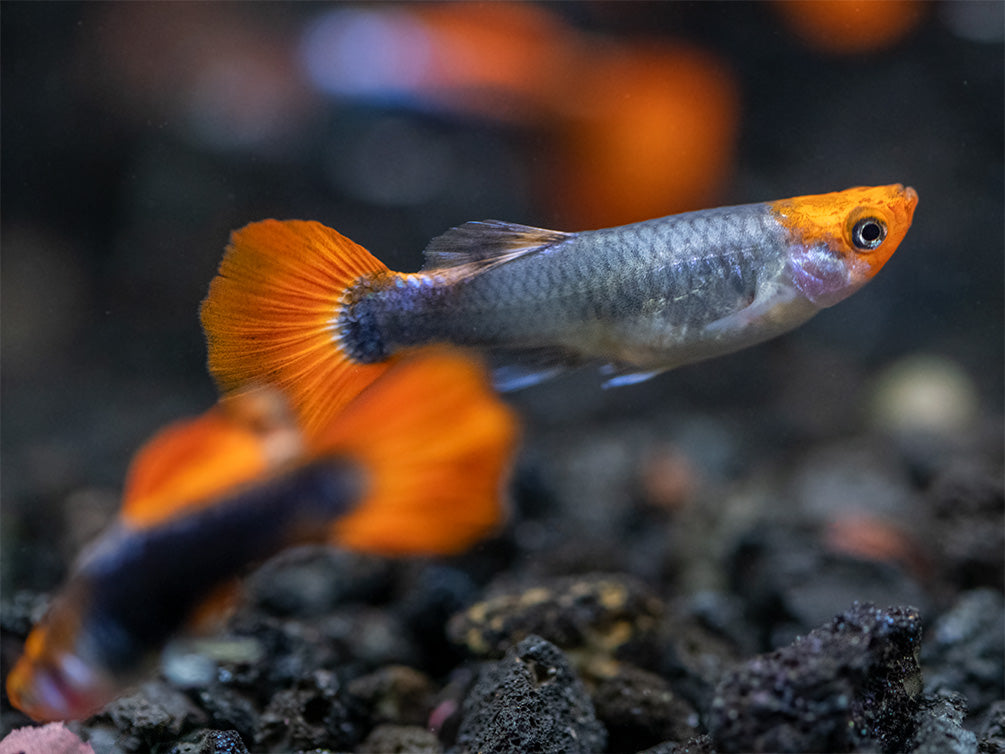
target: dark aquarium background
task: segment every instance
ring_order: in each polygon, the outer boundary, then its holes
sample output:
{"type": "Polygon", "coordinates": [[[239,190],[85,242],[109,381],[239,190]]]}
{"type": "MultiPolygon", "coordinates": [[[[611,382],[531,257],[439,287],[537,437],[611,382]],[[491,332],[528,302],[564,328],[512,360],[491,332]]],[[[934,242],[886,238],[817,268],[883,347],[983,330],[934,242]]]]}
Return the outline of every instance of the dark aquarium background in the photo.
{"type": "MultiPolygon", "coordinates": [[[[525,445],[515,478],[513,520],[501,539],[472,554],[465,573],[477,587],[501,575],[512,584],[597,570],[632,574],[668,602],[718,594],[743,621],[740,656],[784,645],[859,601],[918,608],[927,626],[972,588],[1002,591],[1001,505],[1005,251],[1003,3],[894,1],[881,3],[568,2],[564,3],[3,3],[0,7],[2,314],[0,582],[7,611],[2,659],[7,668],[22,638],[11,600],[56,588],[76,552],[113,514],[131,453],[164,422],[204,410],[217,395],[208,376],[197,310],[232,230],[265,217],[317,219],[359,242],[394,269],[417,270],[428,239],[463,221],[492,218],[564,230],[604,227],[694,209],[896,182],[912,185],[921,195],[913,226],[896,254],[868,287],[791,334],[744,352],[670,372],[638,386],[602,391],[597,374],[587,370],[507,397],[525,421],[525,445]],[[954,503],[961,488],[990,503],[954,503]]],[[[656,745],[662,738],[614,735],[607,743],[656,745]]],[[[441,657],[422,668],[439,681],[449,665],[441,657]]]]}

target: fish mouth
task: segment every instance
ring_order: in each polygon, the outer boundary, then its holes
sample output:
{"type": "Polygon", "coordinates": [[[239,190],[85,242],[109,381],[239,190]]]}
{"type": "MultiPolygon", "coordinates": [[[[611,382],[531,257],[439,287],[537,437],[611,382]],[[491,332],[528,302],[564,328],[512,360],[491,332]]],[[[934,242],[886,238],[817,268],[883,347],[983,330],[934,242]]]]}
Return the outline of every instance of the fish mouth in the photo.
{"type": "Polygon", "coordinates": [[[912,187],[909,186],[905,187],[901,187],[902,192],[904,197],[907,202],[909,211],[913,212],[919,200],[918,192],[912,187]]]}
{"type": "Polygon", "coordinates": [[[51,721],[83,718],[95,712],[110,700],[106,680],[81,660],[71,655],[62,655],[51,664],[18,665],[12,670],[8,680],[8,697],[15,706],[37,721],[51,721]]]}
{"type": "Polygon", "coordinates": [[[909,226],[912,222],[915,209],[919,201],[919,196],[916,190],[912,187],[897,183],[888,187],[891,191],[891,199],[887,201],[887,205],[893,212],[898,222],[909,226]]]}

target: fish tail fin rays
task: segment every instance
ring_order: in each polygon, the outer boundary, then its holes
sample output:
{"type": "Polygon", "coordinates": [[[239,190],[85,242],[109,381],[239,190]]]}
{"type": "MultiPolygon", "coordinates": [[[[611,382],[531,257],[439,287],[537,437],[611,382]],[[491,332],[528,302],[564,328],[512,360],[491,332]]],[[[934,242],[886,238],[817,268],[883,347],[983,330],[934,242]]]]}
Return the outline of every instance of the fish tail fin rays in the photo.
{"type": "Polygon", "coordinates": [[[425,262],[424,271],[449,269],[461,277],[474,274],[526,255],[536,253],[562,242],[575,234],[494,220],[468,222],[451,229],[431,240],[424,251],[425,262]]]}
{"type": "Polygon", "coordinates": [[[386,555],[459,553],[498,526],[505,519],[504,486],[518,441],[517,419],[491,389],[487,372],[470,358],[446,347],[433,347],[406,354],[356,399],[320,439],[319,448],[347,457],[362,466],[366,493],[356,508],[333,524],[329,537],[335,545],[386,555]]]}
{"type": "Polygon", "coordinates": [[[134,529],[146,528],[212,503],[220,493],[286,464],[301,454],[304,445],[294,418],[281,394],[271,389],[254,388],[240,391],[223,398],[220,403],[198,417],[173,423],[154,436],[137,453],[128,471],[120,516],[125,525],[134,529]]]}
{"type": "Polygon", "coordinates": [[[386,267],[361,246],[318,222],[264,220],[235,231],[200,311],[207,340],[209,368],[222,393],[253,383],[274,385],[287,395],[308,437],[321,428],[349,401],[388,367],[385,363],[367,364],[358,363],[341,348],[337,323],[345,290],[361,277],[390,274],[386,267]]]}

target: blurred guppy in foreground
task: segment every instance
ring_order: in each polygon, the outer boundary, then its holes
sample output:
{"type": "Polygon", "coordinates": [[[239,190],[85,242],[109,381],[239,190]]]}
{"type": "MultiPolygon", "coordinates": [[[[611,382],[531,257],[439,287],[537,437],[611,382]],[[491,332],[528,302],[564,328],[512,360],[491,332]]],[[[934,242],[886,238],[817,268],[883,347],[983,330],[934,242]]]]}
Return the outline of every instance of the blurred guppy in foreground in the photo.
{"type": "Polygon", "coordinates": [[[311,430],[342,401],[348,400],[385,369],[388,358],[404,349],[436,341],[484,348],[494,361],[496,386],[504,390],[527,386],[571,368],[599,363],[609,386],[631,384],[672,368],[745,348],[790,330],[855,292],[875,275],[895,251],[909,229],[918,198],[914,189],[897,184],[686,213],[608,229],[567,233],[495,221],[467,222],[434,239],[425,250],[426,266],[417,274],[394,273],[359,245],[317,222],[265,220],[235,232],[201,311],[209,348],[210,369],[222,390],[260,379],[287,391],[304,426],[311,430]]]}
{"type": "Polygon", "coordinates": [[[38,721],[83,718],[99,710],[141,675],[147,662],[178,630],[194,627],[226,606],[225,592],[249,566],[291,545],[316,542],[383,554],[450,554],[464,549],[499,524],[503,516],[502,489],[516,442],[516,419],[491,391],[487,373],[468,359],[445,349],[427,349],[401,359],[311,437],[303,437],[282,396],[271,388],[244,389],[226,397],[205,415],[165,428],[139,452],[131,468],[119,518],[79,559],[68,582],[26,641],[25,652],[7,678],[7,695],[14,705],[38,721]]]}

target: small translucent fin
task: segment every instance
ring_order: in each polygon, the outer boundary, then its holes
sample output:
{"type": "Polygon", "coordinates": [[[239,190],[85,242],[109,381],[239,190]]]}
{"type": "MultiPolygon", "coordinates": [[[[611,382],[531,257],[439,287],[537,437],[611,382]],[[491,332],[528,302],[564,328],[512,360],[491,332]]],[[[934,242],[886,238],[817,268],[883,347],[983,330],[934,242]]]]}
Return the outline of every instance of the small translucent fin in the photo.
{"type": "Polygon", "coordinates": [[[779,283],[762,284],[756,294],[742,301],[738,301],[734,310],[705,326],[706,333],[716,337],[728,337],[744,330],[759,322],[778,318],[777,312],[783,311],[787,305],[794,301],[805,300],[803,296],[791,286],[779,283]]]}
{"type": "Polygon", "coordinates": [[[319,447],[362,465],[368,483],[365,497],[355,509],[332,525],[331,540],[336,545],[383,554],[446,554],[460,552],[495,528],[504,519],[503,489],[515,449],[518,431],[515,417],[492,391],[486,370],[467,357],[446,348],[433,347],[408,354],[350,404],[342,416],[319,439],[319,447]]]}
{"type": "Polygon", "coordinates": [[[501,392],[511,392],[528,388],[549,380],[563,373],[567,368],[563,366],[540,367],[513,365],[505,365],[492,369],[492,378],[494,386],[501,392]]]}
{"type": "Polygon", "coordinates": [[[387,364],[358,365],[340,349],[335,324],[344,291],[361,277],[390,274],[385,266],[361,246],[318,222],[268,220],[251,224],[232,234],[230,243],[201,308],[202,323],[207,339],[210,371],[223,393],[250,384],[268,383],[281,389],[288,397],[308,436],[317,431],[361,390],[386,369],[387,364]]]}
{"type": "Polygon", "coordinates": [[[647,371],[628,371],[633,368],[612,364],[607,364],[600,367],[600,372],[603,378],[602,386],[604,389],[627,386],[646,381],[668,370],[663,368],[647,371]]]}
{"type": "Polygon", "coordinates": [[[536,252],[570,238],[574,234],[493,220],[468,222],[453,228],[432,240],[423,252],[426,260],[423,270],[458,268],[472,274],[507,262],[519,257],[536,252]]]}
{"type": "Polygon", "coordinates": [[[495,349],[490,353],[490,361],[493,383],[499,392],[510,392],[531,387],[556,377],[566,372],[583,366],[583,361],[574,354],[560,347],[542,347],[538,348],[512,349],[507,348],[495,349]]]}
{"type": "Polygon", "coordinates": [[[146,528],[213,504],[221,493],[290,462],[302,452],[302,443],[292,415],[279,394],[271,390],[250,390],[233,395],[199,417],[171,424],[148,441],[136,454],[127,476],[120,518],[127,527],[135,529],[146,528]]]}

